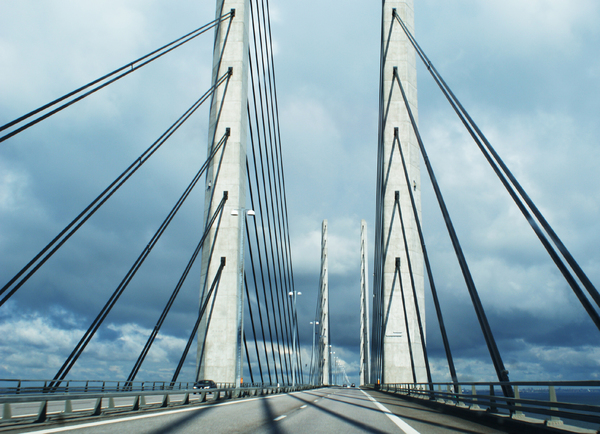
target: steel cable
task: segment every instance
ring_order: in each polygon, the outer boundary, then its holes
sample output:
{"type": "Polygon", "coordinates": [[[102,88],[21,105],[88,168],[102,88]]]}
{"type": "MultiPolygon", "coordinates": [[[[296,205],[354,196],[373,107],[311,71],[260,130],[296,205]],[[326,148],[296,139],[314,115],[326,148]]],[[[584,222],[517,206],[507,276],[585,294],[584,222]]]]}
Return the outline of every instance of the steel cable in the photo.
{"type": "MultiPolygon", "coordinates": [[[[60,248],[118,189],[143,165],[200,106],[218,86],[229,79],[230,72],[224,75],[173,124],[143,153],[74,219],[0,290],[0,295],[9,291],[0,301],[0,307],[60,248]]],[[[208,163],[215,153],[210,153],[208,163]]]]}
{"type": "Polygon", "coordinates": [[[407,168],[404,156],[398,135],[398,128],[394,129],[394,139],[397,144],[402,163],[408,193],[411,200],[411,204],[416,225],[422,249],[424,261],[427,270],[428,278],[436,312],[447,359],[451,378],[454,384],[455,392],[459,392],[459,388],[457,376],[443,318],[435,284],[432,272],[420,221],[418,214],[413,192],[410,186],[410,182],[407,168]]]}
{"type": "Polygon", "coordinates": [[[55,376],[49,387],[54,388],[64,379],[72,367],[78,359],[97,331],[118,300],[137,272],[175,216],[197,183],[208,166],[209,161],[206,161],[194,177],[160,226],[134,263],[102,309],[66,360],[55,376]]]}
{"type": "Polygon", "coordinates": [[[62,102],[107,79],[116,75],[116,77],[69,101],[55,109],[37,118],[1,137],[0,138],[0,143],[6,140],[79,101],[114,82],[148,64],[209,30],[227,19],[232,19],[235,14],[233,10],[232,11],[166,45],[95,80],[16,119],[0,127],[1,132],[24,121],[29,118],[62,102]]]}
{"type": "MultiPolygon", "coordinates": [[[[423,144],[418,128],[401,82],[398,76],[396,67],[394,69],[394,77],[401,91],[405,107],[410,119],[413,131],[417,139],[423,159],[447,228],[470,296],[484,336],[497,375],[500,382],[509,382],[508,372],[505,368],[499,351],[473,280],[468,266],[446,206],[430,162],[423,144]]],[[[514,397],[512,387],[508,385],[502,385],[503,394],[507,397],[514,397]]]]}
{"type": "MultiPolygon", "coordinates": [[[[261,55],[260,60],[263,67],[262,74],[264,79],[264,48],[262,42],[262,35],[260,27],[257,33],[254,22],[255,18],[260,24],[259,9],[257,0],[257,9],[255,14],[250,1],[250,8],[253,34],[255,58],[258,78],[257,80],[260,110],[260,114],[262,121],[262,130],[264,141],[265,152],[264,157],[261,144],[260,135],[258,135],[259,143],[258,147],[260,156],[263,192],[265,199],[265,206],[269,238],[269,250],[271,254],[271,261],[272,267],[268,268],[269,278],[272,270],[272,274],[277,302],[277,310],[279,319],[282,342],[284,349],[283,362],[285,365],[285,376],[289,382],[289,373],[288,360],[289,348],[287,318],[281,312],[282,302],[280,299],[280,287],[277,275],[273,238],[273,231],[271,226],[270,209],[274,216],[271,175],[268,157],[267,144],[267,131],[270,133],[270,123],[267,130],[267,122],[270,122],[268,115],[265,123],[265,105],[260,77],[261,73],[259,62],[258,48],[260,48],[261,55]],[[265,158],[266,160],[267,172],[270,190],[267,190],[266,184],[267,180],[265,176],[265,158]],[[259,43],[257,45],[256,35],[258,33],[259,43]],[[271,203],[271,208],[269,208],[269,198],[271,203]]],[[[255,112],[258,116],[257,102],[255,98],[254,103],[255,112]]],[[[254,81],[253,74],[251,73],[253,85],[253,95],[255,95],[254,90],[254,81]]],[[[265,242],[265,248],[267,248],[266,241],[265,242]]],[[[279,356],[281,359],[281,352],[279,356]]]]}
{"type": "Polygon", "coordinates": [[[523,204],[506,180],[505,175],[518,192],[577,276],[595,302],[600,308],[600,294],[584,272],[530,198],[467,112],[425,54],[398,15],[394,11],[394,16],[401,25],[404,31],[423,62],[484,155],[488,162],[515,202],[569,284],[598,328],[600,329],[600,318],[594,308],[586,303],[583,298],[587,300],[562,262],[558,257],[533,219],[525,209],[523,204]],[[504,174],[500,173],[500,169],[504,174]]]}
{"type": "MultiPolygon", "coordinates": [[[[215,211],[209,222],[209,224],[196,247],[178,282],[160,316],[158,320],[128,377],[127,381],[132,382],[135,378],[165,320],[189,273],[196,260],[199,253],[203,247],[205,241],[218,215],[222,214],[223,208],[227,197],[224,197],[215,211]]],[[[225,140],[228,136],[224,136],[225,140]]]]}
{"type": "MultiPolygon", "coordinates": [[[[221,257],[220,265],[216,273],[205,300],[201,307],[196,321],[181,358],[175,371],[171,381],[172,384],[176,382],[188,354],[201,320],[206,310],[209,301],[214,290],[213,305],[216,298],[223,269],[226,264],[226,257],[221,257]]],[[[217,225],[217,232],[220,225],[217,225]]]]}

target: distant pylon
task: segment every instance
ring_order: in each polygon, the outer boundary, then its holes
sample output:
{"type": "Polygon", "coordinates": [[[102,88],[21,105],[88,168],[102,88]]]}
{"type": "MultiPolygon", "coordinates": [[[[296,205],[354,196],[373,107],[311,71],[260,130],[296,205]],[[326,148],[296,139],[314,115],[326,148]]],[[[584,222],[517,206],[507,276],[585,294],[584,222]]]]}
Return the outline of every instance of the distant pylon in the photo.
{"type": "Polygon", "coordinates": [[[321,269],[319,295],[317,303],[317,313],[316,317],[319,321],[319,341],[318,362],[320,374],[319,383],[325,385],[332,384],[331,372],[331,357],[330,336],[329,297],[328,274],[328,257],[327,234],[327,220],[323,220],[322,225],[321,250],[321,269]]]}
{"type": "Polygon", "coordinates": [[[199,378],[210,379],[218,383],[236,383],[241,379],[242,371],[240,360],[241,342],[242,307],[243,257],[240,252],[243,241],[242,221],[245,217],[246,187],[247,92],[248,84],[248,45],[249,15],[248,0],[216,0],[216,17],[235,9],[235,15],[229,29],[227,22],[216,27],[212,77],[213,83],[231,68],[232,74],[227,86],[219,87],[213,97],[210,109],[209,134],[209,152],[218,140],[225,134],[226,128],[230,128],[230,134],[221,163],[220,153],[212,159],[206,178],[204,221],[211,217],[224,191],[228,191],[228,198],[215,242],[216,224],[205,241],[202,252],[201,285],[200,292],[201,302],[207,291],[207,282],[211,283],[219,266],[218,258],[226,257],[227,265],[222,272],[218,295],[203,318],[198,331],[197,374],[199,378]]]}
{"type": "Polygon", "coordinates": [[[412,32],[414,25],[414,15],[413,0],[383,0],[380,92],[380,108],[377,180],[377,207],[375,243],[373,322],[372,351],[372,382],[403,383],[413,382],[413,369],[418,381],[427,381],[425,366],[416,316],[415,301],[412,295],[407,256],[410,256],[419,309],[424,323],[425,313],[423,256],[408,190],[412,188],[419,215],[420,211],[420,157],[418,144],[402,96],[394,79],[395,70],[404,85],[413,114],[417,114],[417,85],[415,52],[401,27],[393,18],[394,8],[412,32]],[[405,251],[398,207],[401,207],[409,252],[405,251]],[[406,162],[410,185],[406,181],[398,146],[402,147],[406,162]],[[405,289],[405,307],[400,292],[401,283],[405,289]],[[409,344],[414,355],[414,367],[410,357],[409,344]],[[404,306],[407,311],[408,329],[404,318],[404,306]],[[397,203],[395,191],[400,192],[397,203]],[[400,265],[397,272],[396,257],[400,265]],[[410,334],[412,342],[407,341],[410,334]]]}
{"type": "Polygon", "coordinates": [[[361,261],[361,277],[360,282],[361,292],[360,301],[361,305],[360,309],[361,313],[360,332],[360,385],[370,384],[370,346],[369,329],[370,325],[369,316],[369,298],[368,281],[369,277],[368,270],[367,230],[367,224],[365,220],[361,220],[361,245],[360,249],[361,261]]]}

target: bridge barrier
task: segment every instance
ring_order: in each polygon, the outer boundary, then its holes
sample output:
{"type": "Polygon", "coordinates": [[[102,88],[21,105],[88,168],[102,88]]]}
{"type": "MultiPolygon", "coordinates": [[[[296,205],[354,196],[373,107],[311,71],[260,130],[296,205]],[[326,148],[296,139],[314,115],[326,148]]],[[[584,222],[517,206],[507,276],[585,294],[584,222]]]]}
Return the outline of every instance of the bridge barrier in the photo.
{"type": "Polygon", "coordinates": [[[559,382],[498,382],[420,383],[370,384],[365,387],[393,394],[403,395],[411,399],[417,399],[470,412],[483,412],[535,424],[556,427],[565,424],[584,426],[593,426],[596,431],[600,425],[600,381],[561,381],[559,382]],[[502,390],[513,390],[513,396],[504,396],[502,390]],[[501,394],[496,394],[499,389],[501,394]]]}
{"type": "Polygon", "coordinates": [[[0,403],[2,410],[0,428],[10,424],[22,425],[65,420],[80,417],[100,416],[177,406],[196,405],[208,402],[216,402],[222,399],[231,399],[278,393],[284,393],[315,388],[317,386],[305,385],[278,387],[270,385],[245,384],[236,389],[231,383],[220,383],[216,389],[192,389],[193,383],[143,382],[136,384],[128,384],[121,382],[96,382],[88,381],[80,382],[68,381],[58,387],[52,387],[50,381],[0,380],[0,403]],[[16,414],[15,405],[40,402],[37,414],[16,414]],[[73,410],[73,403],[93,399],[93,405],[84,409],[73,410]],[[160,397],[159,401],[149,402],[148,397],[160,397]],[[115,399],[129,403],[116,406],[115,399]],[[49,404],[52,404],[53,410],[49,412],[49,404]],[[7,387],[6,383],[10,383],[11,387],[7,387]],[[62,409],[57,410],[62,405],[62,409]]]}

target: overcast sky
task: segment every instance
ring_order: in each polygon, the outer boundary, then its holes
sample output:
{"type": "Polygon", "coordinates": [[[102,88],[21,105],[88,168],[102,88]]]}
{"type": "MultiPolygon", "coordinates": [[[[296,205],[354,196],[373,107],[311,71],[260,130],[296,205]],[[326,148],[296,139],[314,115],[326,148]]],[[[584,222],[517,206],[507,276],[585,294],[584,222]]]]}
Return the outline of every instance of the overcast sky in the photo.
{"type": "MultiPolygon", "coordinates": [[[[415,0],[416,37],[429,57],[594,283],[600,285],[600,198],[598,166],[600,162],[600,4],[594,0],[415,0]]],[[[381,3],[349,0],[306,1],[270,0],[296,290],[304,292],[298,300],[304,359],[309,353],[319,274],[321,221],[328,218],[332,332],[331,341],[353,381],[358,382],[360,219],[368,221],[371,262],[374,233],[381,3]]],[[[500,349],[512,380],[597,379],[600,372],[600,335],[428,75],[419,64],[418,76],[420,129],[500,349]]],[[[212,32],[0,146],[0,281],[3,285],[196,100],[210,85],[212,32]]],[[[47,378],[53,376],[206,157],[208,112],[205,107],[54,257],[0,311],[0,378],[47,378]]],[[[212,1],[2,1],[0,19],[0,125],[5,123],[214,19],[212,1]]],[[[71,378],[125,379],[200,235],[203,197],[201,188],[190,199],[73,370],[71,378]]],[[[428,181],[423,170],[423,225],[459,377],[462,381],[495,380],[494,371],[428,181]]],[[[198,304],[199,269],[191,274],[138,378],[170,378],[195,318],[192,307],[198,304]]],[[[449,379],[432,303],[426,289],[428,346],[435,382],[449,379]]],[[[182,377],[192,377],[192,356],[182,377]]]]}

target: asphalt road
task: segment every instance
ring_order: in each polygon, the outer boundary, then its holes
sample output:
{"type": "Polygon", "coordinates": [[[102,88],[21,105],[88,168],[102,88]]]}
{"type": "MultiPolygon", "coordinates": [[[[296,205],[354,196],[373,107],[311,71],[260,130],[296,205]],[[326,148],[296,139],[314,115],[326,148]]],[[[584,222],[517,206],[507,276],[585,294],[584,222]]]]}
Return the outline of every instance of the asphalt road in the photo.
{"type": "Polygon", "coordinates": [[[426,434],[449,433],[498,433],[502,432],[446,415],[416,404],[406,402],[382,393],[356,389],[325,388],[309,391],[229,401],[211,404],[117,417],[101,418],[96,421],[38,430],[27,430],[22,432],[51,433],[67,432],[96,434],[105,433],[196,433],[201,432],[222,433],[374,433],[426,434]]]}

